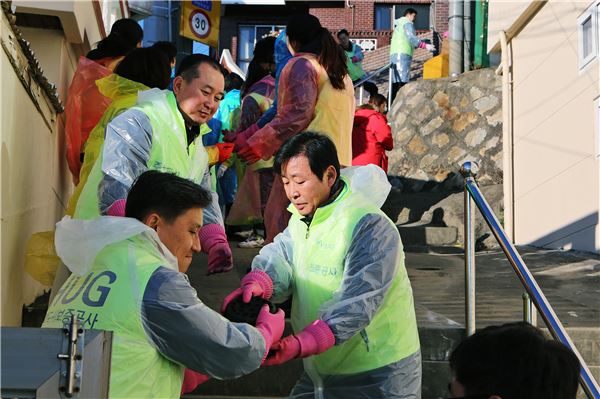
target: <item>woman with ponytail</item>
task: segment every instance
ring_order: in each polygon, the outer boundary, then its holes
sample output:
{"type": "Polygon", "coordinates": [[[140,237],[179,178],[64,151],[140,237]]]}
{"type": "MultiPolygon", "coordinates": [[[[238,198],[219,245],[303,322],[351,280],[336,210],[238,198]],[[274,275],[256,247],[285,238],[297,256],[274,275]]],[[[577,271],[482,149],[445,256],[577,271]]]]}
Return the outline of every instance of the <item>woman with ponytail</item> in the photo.
{"type": "MultiPolygon", "coordinates": [[[[250,164],[262,159],[267,161],[288,138],[304,130],[309,130],[319,132],[331,138],[337,149],[341,165],[350,166],[352,161],[352,151],[351,142],[355,102],[352,82],[348,74],[344,53],[327,29],[323,27],[315,16],[308,14],[302,14],[291,17],[286,28],[288,47],[293,56],[281,72],[277,96],[277,115],[261,129],[255,124],[235,135],[233,139],[238,156],[250,164]]],[[[273,238],[287,226],[289,215],[286,209],[289,204],[280,179],[275,179],[265,211],[265,224],[267,231],[267,239],[264,244],[271,242],[273,238]]]]}
{"type": "Polygon", "coordinates": [[[86,57],[81,56],[79,62],[68,91],[65,109],[66,119],[65,131],[67,147],[67,162],[73,177],[73,181],[77,186],[86,141],[90,132],[98,122],[111,101],[100,93],[95,82],[111,74],[119,62],[132,50],[141,46],[143,31],[137,22],[131,19],[119,19],[113,25],[109,35],[98,43],[96,49],[90,51],[86,57]]]}

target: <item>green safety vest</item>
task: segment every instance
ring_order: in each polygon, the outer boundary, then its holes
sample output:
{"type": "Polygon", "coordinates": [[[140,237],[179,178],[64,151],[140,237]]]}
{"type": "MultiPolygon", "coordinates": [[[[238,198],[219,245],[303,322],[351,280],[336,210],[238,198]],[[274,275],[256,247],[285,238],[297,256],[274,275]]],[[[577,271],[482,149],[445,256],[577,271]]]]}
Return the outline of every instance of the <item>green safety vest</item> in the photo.
{"type": "MultiPolygon", "coordinates": [[[[189,179],[200,184],[208,164],[208,154],[202,143],[201,136],[211,129],[205,124],[201,125],[200,134],[188,147],[185,125],[184,121],[178,109],[176,100],[172,91],[153,89],[150,97],[142,101],[136,106],[132,108],[142,111],[149,117],[152,130],[152,146],[147,164],[148,169],[174,173],[181,177],[189,179]]],[[[101,152],[92,170],[78,202],[74,217],[78,219],[93,219],[100,216],[98,188],[102,178],[102,167],[103,157],[101,152]]]]}
{"type": "MultiPolygon", "coordinates": [[[[381,210],[366,200],[364,196],[352,193],[346,180],[342,177],[346,185],[339,197],[332,203],[317,210],[309,227],[303,222],[295,209],[290,206],[290,210],[293,214],[288,226],[292,237],[294,260],[293,280],[292,325],[295,332],[301,331],[307,325],[317,319],[319,307],[324,303],[332,299],[334,292],[340,288],[344,271],[344,263],[356,225],[365,215],[374,213],[385,216],[381,210]]],[[[420,348],[415,316],[412,291],[404,264],[403,250],[401,246],[397,250],[400,254],[397,274],[376,315],[365,329],[341,345],[336,345],[325,352],[305,359],[305,368],[312,378],[311,371],[315,371],[321,375],[353,374],[368,371],[394,363],[416,352],[420,348]]]]}
{"type": "Polygon", "coordinates": [[[157,268],[168,264],[153,243],[139,235],[107,246],[99,252],[89,273],[84,276],[72,274],[61,288],[49,308],[42,328],[62,328],[64,322],[69,322],[71,313],[76,315],[84,329],[96,329],[114,331],[113,338],[109,396],[115,398],[179,398],[183,379],[183,367],[167,359],[151,344],[145,333],[142,322],[141,305],[146,286],[152,274],[157,268]]]}
{"type": "Polygon", "coordinates": [[[405,54],[411,56],[413,55],[413,48],[408,39],[404,30],[404,26],[408,23],[412,23],[405,17],[401,17],[396,23],[392,37],[390,48],[390,54],[405,54]]]}
{"type": "Polygon", "coordinates": [[[347,63],[348,73],[352,81],[362,78],[365,74],[362,68],[362,62],[353,63],[351,58],[355,55],[354,50],[354,44],[352,44],[350,51],[344,50],[346,57],[347,63]]]}

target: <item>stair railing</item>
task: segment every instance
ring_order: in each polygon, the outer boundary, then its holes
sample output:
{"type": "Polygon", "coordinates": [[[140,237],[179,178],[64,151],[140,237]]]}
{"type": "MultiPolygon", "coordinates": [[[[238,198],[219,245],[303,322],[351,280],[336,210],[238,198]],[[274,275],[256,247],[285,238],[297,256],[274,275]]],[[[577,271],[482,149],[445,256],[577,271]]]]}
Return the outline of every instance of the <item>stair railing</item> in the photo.
{"type": "MultiPolygon", "coordinates": [[[[461,167],[460,171],[465,179],[464,188],[464,230],[465,264],[465,319],[467,336],[475,333],[475,245],[473,221],[473,201],[478,208],[506,256],[513,269],[519,278],[527,294],[544,321],[554,339],[561,342],[575,354],[579,360],[581,368],[579,380],[589,399],[600,399],[600,388],[594,379],[586,363],[572,341],[531,273],[525,264],[515,247],[508,238],[491,208],[484,197],[475,180],[479,167],[476,162],[465,162],[461,167]]],[[[529,307],[524,306],[524,310],[529,307]]]]}
{"type": "MultiPolygon", "coordinates": [[[[388,63],[375,71],[365,76],[357,81],[353,86],[355,88],[360,86],[359,91],[359,104],[362,104],[364,91],[362,84],[383,73],[383,72],[388,71],[388,82],[391,82],[392,74],[391,63],[388,63]]],[[[391,83],[388,86],[388,111],[391,107],[391,83]]]]}

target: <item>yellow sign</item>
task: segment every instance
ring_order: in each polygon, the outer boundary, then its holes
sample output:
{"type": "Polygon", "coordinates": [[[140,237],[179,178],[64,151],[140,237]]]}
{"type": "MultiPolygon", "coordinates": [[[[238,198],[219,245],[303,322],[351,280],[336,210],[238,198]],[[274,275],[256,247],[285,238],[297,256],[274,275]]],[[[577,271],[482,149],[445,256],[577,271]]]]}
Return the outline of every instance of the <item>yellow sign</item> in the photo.
{"type": "Polygon", "coordinates": [[[182,9],[180,23],[180,35],[208,45],[214,48],[218,47],[219,30],[220,20],[220,1],[181,1],[182,9]]]}

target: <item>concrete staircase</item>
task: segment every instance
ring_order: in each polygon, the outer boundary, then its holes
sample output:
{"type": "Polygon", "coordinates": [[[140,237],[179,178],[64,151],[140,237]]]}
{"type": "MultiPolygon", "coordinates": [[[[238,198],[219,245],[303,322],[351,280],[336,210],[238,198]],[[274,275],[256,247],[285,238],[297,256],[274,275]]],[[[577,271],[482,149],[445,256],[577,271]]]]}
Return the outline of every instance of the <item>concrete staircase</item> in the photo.
{"type": "MultiPolygon", "coordinates": [[[[464,327],[422,307],[417,309],[421,345],[423,378],[422,399],[442,399],[448,397],[447,385],[451,378],[448,362],[448,358],[452,350],[464,336],[464,327]]],[[[189,398],[228,398],[232,399],[271,398],[283,398],[287,396],[302,372],[302,361],[296,360],[280,366],[262,368],[248,375],[235,380],[223,381],[212,380],[202,385],[192,394],[183,397],[189,398]]],[[[600,328],[580,328],[576,327],[566,329],[585,359],[597,380],[600,380],[600,328]]],[[[585,398],[584,394],[580,391],[578,398],[585,398]]]]}
{"type": "MultiPolygon", "coordinates": [[[[464,335],[464,258],[459,248],[448,246],[444,247],[427,246],[406,251],[406,265],[415,298],[423,363],[422,399],[447,398],[447,384],[451,378],[447,360],[451,352],[464,335]]],[[[600,257],[591,254],[546,250],[520,246],[519,251],[596,378],[600,379],[600,257]]],[[[478,328],[522,319],[522,287],[500,250],[477,252],[477,292],[476,307],[478,328]]],[[[293,361],[281,366],[262,368],[247,376],[231,381],[209,381],[198,388],[189,398],[286,398],[302,371],[302,361],[293,361]]],[[[194,263],[188,273],[202,300],[216,310],[226,294],[239,285],[239,280],[258,250],[238,250],[234,245],[234,256],[238,268],[237,272],[206,277],[206,258],[204,254],[194,258],[194,263]]],[[[403,232],[403,241],[411,241],[403,232]]],[[[427,230],[430,226],[416,226],[427,230]]]]}

